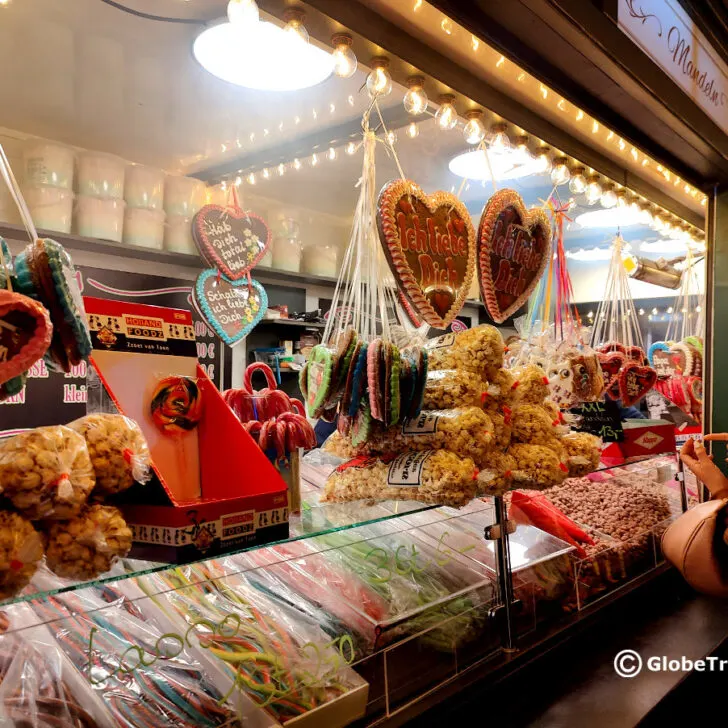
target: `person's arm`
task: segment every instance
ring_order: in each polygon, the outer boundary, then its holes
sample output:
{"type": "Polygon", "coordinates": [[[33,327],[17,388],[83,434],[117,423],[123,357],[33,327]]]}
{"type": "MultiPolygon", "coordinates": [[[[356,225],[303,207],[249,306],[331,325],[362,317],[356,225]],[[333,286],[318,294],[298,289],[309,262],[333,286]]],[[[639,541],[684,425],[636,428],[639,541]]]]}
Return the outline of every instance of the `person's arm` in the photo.
{"type": "MultiPolygon", "coordinates": [[[[682,461],[708,489],[713,497],[728,489],[728,480],[713,462],[713,456],[708,454],[702,442],[689,438],[681,450],[679,455],[682,461]]],[[[717,433],[710,435],[706,435],[704,439],[710,441],[723,440],[728,441],[728,433],[717,433]]]]}

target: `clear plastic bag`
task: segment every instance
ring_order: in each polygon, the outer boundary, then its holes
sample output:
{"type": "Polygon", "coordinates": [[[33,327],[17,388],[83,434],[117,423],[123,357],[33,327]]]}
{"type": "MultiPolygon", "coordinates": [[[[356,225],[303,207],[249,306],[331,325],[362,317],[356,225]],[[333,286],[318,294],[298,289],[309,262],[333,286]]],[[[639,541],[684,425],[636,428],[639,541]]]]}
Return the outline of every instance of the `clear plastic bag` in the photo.
{"type": "MultiPolygon", "coordinates": [[[[138,728],[144,726],[187,728],[191,725],[237,727],[244,725],[209,680],[204,666],[185,642],[184,635],[170,634],[148,612],[141,601],[129,601],[113,584],[50,596],[31,605],[41,620],[47,623],[59,646],[88,682],[122,728],[138,728]]],[[[44,574],[38,583],[49,590],[63,585],[49,574],[44,574]]]]}
{"type": "Polygon", "coordinates": [[[151,477],[151,459],[147,443],[141,430],[135,421],[121,415],[109,414],[92,414],[69,423],[68,427],[82,435],[86,441],[96,481],[96,493],[102,495],[118,493],[127,489],[135,482],[145,484],[151,477]]]}
{"type": "Polygon", "coordinates": [[[0,489],[18,511],[31,520],[42,519],[67,519],[79,513],[94,486],[95,481],[89,453],[84,438],[72,429],[64,426],[50,426],[28,431],[0,443],[0,489]]]}
{"type": "Polygon", "coordinates": [[[481,406],[485,398],[486,388],[482,380],[474,377],[467,371],[454,369],[428,370],[425,388],[423,409],[447,409],[457,407],[481,406]]]}
{"type": "Polygon", "coordinates": [[[477,471],[473,461],[444,450],[428,450],[423,452],[409,451],[397,455],[381,456],[359,456],[337,467],[327,481],[321,502],[344,502],[358,500],[413,500],[431,504],[458,507],[465,505],[475,496],[477,471]]]}
{"type": "Polygon", "coordinates": [[[477,374],[485,381],[494,376],[498,369],[502,368],[504,359],[504,344],[500,332],[493,326],[484,324],[456,334],[447,334],[427,342],[426,347],[428,351],[430,369],[459,369],[477,374]]]}
{"type": "Polygon", "coordinates": [[[43,556],[43,549],[42,538],[30,522],[19,515],[8,511],[0,511],[0,598],[4,599],[15,595],[27,585],[35,572],[38,564],[43,556]]]}
{"type": "Polygon", "coordinates": [[[46,561],[49,569],[60,577],[78,579],[92,579],[108,571],[117,559],[127,555],[132,545],[132,533],[119,510],[112,506],[93,505],[85,507],[81,513],[71,520],[51,522],[47,532],[46,561]]]}

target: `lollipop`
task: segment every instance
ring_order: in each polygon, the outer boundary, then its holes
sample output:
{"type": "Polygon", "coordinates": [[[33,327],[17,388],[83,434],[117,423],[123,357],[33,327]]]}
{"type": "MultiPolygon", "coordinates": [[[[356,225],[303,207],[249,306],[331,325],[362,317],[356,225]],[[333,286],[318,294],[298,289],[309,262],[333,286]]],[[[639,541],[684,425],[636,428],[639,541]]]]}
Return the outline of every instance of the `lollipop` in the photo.
{"type": "Polygon", "coordinates": [[[179,376],[170,376],[161,380],[154,391],[151,404],[151,415],[156,426],[164,433],[170,435],[179,435],[193,430],[199,423],[202,413],[202,404],[201,393],[196,382],[191,378],[179,376]]]}

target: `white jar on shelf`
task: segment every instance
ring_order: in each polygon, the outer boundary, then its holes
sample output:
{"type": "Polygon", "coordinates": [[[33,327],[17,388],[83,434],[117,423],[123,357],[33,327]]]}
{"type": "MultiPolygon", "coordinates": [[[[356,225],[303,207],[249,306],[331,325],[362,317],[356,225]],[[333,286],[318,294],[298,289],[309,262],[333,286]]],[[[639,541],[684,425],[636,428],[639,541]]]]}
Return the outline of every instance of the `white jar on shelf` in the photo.
{"type": "Polygon", "coordinates": [[[196,178],[181,176],[167,175],[165,180],[164,201],[164,209],[168,216],[180,216],[193,217],[201,207],[206,204],[206,186],[204,182],[196,178]]]}
{"type": "Polygon", "coordinates": [[[95,152],[83,152],[78,156],[77,183],[78,193],[83,196],[110,199],[123,200],[124,192],[125,171],[127,163],[122,159],[113,155],[95,152]]]}
{"type": "Polygon", "coordinates": [[[163,249],[165,215],[164,211],[159,210],[127,207],[125,212],[123,234],[123,243],[131,245],[159,249],[163,249]]]}
{"type": "Polygon", "coordinates": [[[75,220],[77,233],[82,236],[117,242],[121,242],[124,220],[125,201],[118,199],[103,199],[95,197],[79,196],[76,202],[76,213],[75,220]]]}
{"type": "Polygon", "coordinates": [[[298,222],[292,218],[285,218],[279,223],[277,232],[274,236],[273,243],[273,268],[280,270],[292,272],[300,272],[302,255],[302,245],[300,239],[300,230],[298,222]]]}
{"type": "Polygon", "coordinates": [[[168,216],[165,224],[164,243],[165,250],[172,252],[182,253],[196,255],[198,251],[192,235],[192,218],[184,216],[168,216]]]}
{"type": "Polygon", "coordinates": [[[330,277],[335,278],[338,274],[338,247],[331,243],[317,242],[312,241],[306,244],[303,249],[303,271],[313,275],[330,277]]]}
{"type": "Polygon", "coordinates": [[[125,177],[124,198],[128,207],[158,210],[162,210],[164,200],[165,174],[163,170],[143,165],[131,164],[126,169],[125,177]]]}
{"type": "Polygon", "coordinates": [[[72,190],[74,178],[74,162],[75,154],[73,149],[57,144],[42,142],[29,142],[23,152],[23,177],[26,187],[33,187],[39,185],[50,186],[72,190]]]}
{"type": "Polygon", "coordinates": [[[23,194],[34,224],[37,228],[47,230],[64,233],[71,233],[74,193],[70,189],[45,185],[33,185],[24,189],[23,194]]]}

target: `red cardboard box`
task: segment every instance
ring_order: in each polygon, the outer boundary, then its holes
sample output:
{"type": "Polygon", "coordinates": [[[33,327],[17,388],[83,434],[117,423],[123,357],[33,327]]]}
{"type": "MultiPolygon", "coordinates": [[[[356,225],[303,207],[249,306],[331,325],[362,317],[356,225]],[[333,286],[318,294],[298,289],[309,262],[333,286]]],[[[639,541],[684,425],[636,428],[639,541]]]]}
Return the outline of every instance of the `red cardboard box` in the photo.
{"type": "Polygon", "coordinates": [[[196,345],[190,312],[126,302],[84,298],[94,347],[89,374],[89,411],[109,411],[111,401],[115,409],[137,421],[149,443],[155,477],[147,485],[135,485],[116,500],[133,532],[132,557],[175,563],[182,563],[288,537],[288,505],[286,484],[253,439],[245,431],[196,360],[196,345]],[[154,386],[163,378],[174,375],[194,377],[200,390],[203,407],[198,428],[178,438],[162,434],[152,420],[149,407],[154,386]]]}
{"type": "Polygon", "coordinates": [[[625,457],[652,456],[667,453],[675,453],[675,435],[674,424],[665,420],[628,420],[623,423],[624,439],[618,446],[625,457]]]}

